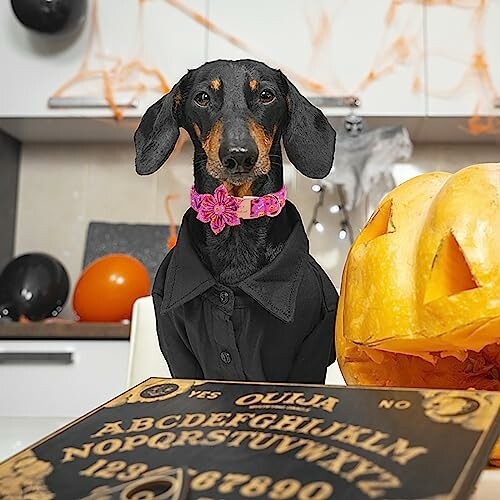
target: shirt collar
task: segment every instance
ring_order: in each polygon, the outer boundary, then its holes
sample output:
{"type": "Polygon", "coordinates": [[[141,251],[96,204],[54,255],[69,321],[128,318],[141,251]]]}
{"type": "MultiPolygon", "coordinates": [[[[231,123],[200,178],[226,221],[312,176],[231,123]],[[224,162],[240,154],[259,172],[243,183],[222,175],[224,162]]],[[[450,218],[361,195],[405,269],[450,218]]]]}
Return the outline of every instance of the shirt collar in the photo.
{"type": "MultiPolygon", "coordinates": [[[[282,250],[271,263],[236,285],[255,300],[265,309],[278,318],[286,322],[291,322],[294,316],[298,290],[303,275],[305,259],[308,253],[308,240],[300,217],[295,207],[288,201],[285,206],[287,214],[293,222],[293,229],[282,250]]],[[[165,313],[173,308],[181,305],[201,294],[213,286],[217,282],[209,271],[200,260],[198,255],[192,244],[187,226],[194,217],[195,213],[190,210],[185,214],[180,228],[179,237],[166,273],[161,313],[165,313]]]]}

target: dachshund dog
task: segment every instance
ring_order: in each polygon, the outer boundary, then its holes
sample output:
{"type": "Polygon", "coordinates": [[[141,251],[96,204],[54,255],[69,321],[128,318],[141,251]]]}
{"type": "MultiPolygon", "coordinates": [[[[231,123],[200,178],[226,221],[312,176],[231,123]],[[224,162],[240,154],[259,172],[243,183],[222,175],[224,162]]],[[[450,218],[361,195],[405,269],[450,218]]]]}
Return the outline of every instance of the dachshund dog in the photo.
{"type": "Polygon", "coordinates": [[[325,273],[308,253],[308,243],[300,217],[292,203],[284,199],[281,141],[292,164],[308,178],[324,178],[334,164],[335,132],[322,112],[311,104],[281,72],[254,60],[218,60],[189,71],[170,91],[146,111],[135,134],[136,170],[141,175],[150,174],[159,169],[172,153],[182,127],[187,131],[194,145],[194,184],[191,195],[192,206],[184,216],[176,246],[166,257],[158,271],[152,291],[160,346],[173,375],[179,378],[199,378],[323,383],[327,367],[335,358],[333,339],[337,292],[325,273]],[[220,227],[207,223],[208,219],[241,204],[246,200],[271,201],[272,211],[258,213],[255,217],[226,218],[220,227]],[[212,212],[202,217],[202,206],[205,202],[212,212]]]}

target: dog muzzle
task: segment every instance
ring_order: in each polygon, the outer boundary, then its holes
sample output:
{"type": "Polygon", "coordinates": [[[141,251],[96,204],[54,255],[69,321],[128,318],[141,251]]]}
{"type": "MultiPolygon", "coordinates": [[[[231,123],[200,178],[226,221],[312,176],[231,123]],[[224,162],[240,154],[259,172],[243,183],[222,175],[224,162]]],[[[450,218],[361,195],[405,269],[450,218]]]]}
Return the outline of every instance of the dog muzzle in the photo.
{"type": "Polygon", "coordinates": [[[215,190],[213,194],[201,194],[196,191],[194,185],[191,189],[191,206],[197,213],[197,219],[204,223],[209,223],[212,230],[215,234],[219,234],[223,230],[226,225],[231,226],[236,226],[240,224],[241,219],[254,219],[265,216],[272,217],[277,216],[285,205],[286,199],[286,187],[284,186],[277,192],[258,197],[256,196],[248,196],[238,197],[230,195],[224,185],[220,185],[215,190]]]}

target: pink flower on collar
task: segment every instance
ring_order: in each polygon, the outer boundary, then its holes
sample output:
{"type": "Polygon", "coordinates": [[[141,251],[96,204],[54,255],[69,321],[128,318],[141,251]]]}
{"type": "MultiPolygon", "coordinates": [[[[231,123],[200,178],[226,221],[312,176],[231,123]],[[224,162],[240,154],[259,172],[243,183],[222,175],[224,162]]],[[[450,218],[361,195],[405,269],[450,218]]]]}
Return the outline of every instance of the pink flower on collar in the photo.
{"type": "Polygon", "coordinates": [[[224,185],[220,185],[215,190],[213,195],[209,194],[200,194],[196,193],[197,197],[196,202],[198,209],[197,219],[205,223],[209,223],[212,230],[215,234],[219,234],[223,230],[226,225],[231,226],[235,226],[240,224],[240,219],[236,213],[241,203],[234,197],[229,195],[228,191],[224,185]]]}

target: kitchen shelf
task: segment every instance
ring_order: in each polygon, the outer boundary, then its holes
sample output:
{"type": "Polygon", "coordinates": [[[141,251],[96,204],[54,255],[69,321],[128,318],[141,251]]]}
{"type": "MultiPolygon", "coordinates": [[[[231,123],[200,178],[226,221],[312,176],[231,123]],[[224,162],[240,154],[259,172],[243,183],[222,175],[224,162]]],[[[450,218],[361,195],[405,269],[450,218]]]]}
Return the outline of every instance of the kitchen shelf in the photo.
{"type": "MultiPolygon", "coordinates": [[[[90,116],[86,114],[71,117],[55,116],[11,117],[0,117],[0,129],[22,142],[67,143],[132,143],[134,133],[140,121],[140,116],[129,115],[117,122],[108,112],[108,116],[90,116]]],[[[376,116],[362,115],[365,119],[368,128],[393,125],[402,125],[407,128],[413,142],[450,143],[500,144],[500,133],[479,135],[475,136],[469,133],[467,126],[468,116],[434,116],[430,117],[420,116],[402,116],[394,115],[376,116]]],[[[341,130],[343,117],[349,112],[345,109],[327,109],[323,110],[337,129],[341,130]]]]}
{"type": "Polygon", "coordinates": [[[130,323],[121,323],[65,322],[41,322],[21,323],[2,320],[0,323],[0,340],[19,340],[23,339],[36,340],[46,339],[55,340],[61,339],[68,340],[95,340],[99,339],[106,340],[128,340],[130,335],[130,323]]]}
{"type": "Polygon", "coordinates": [[[141,117],[127,117],[117,122],[113,117],[91,117],[87,116],[67,117],[38,117],[0,117],[0,127],[8,134],[22,142],[38,142],[53,143],[57,142],[96,143],[131,143],[133,139],[133,134],[139,123],[141,117]]]}

